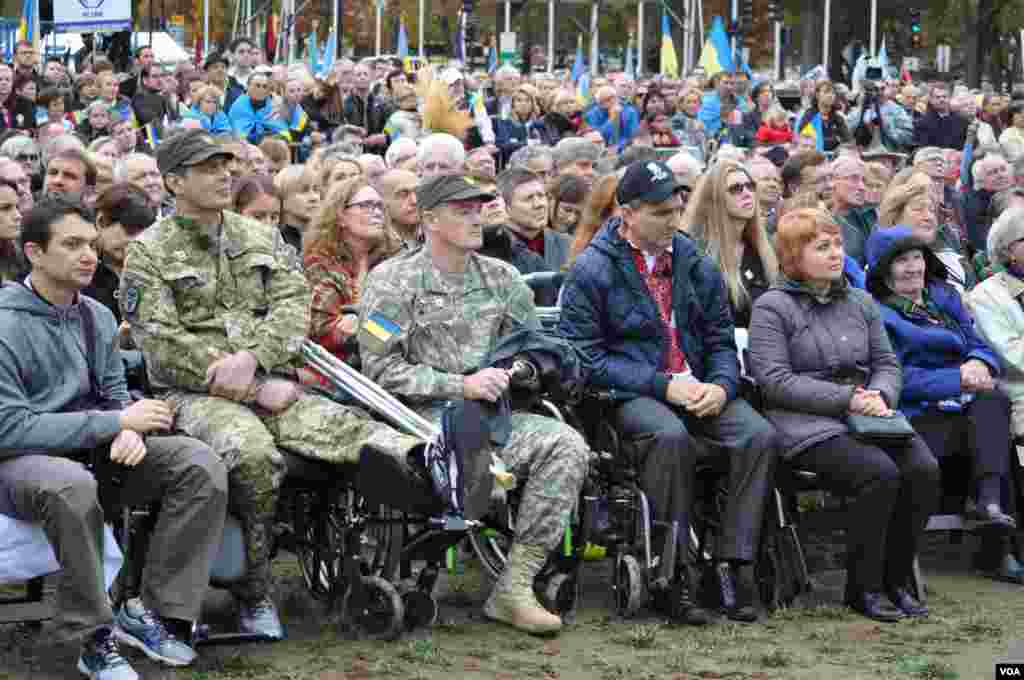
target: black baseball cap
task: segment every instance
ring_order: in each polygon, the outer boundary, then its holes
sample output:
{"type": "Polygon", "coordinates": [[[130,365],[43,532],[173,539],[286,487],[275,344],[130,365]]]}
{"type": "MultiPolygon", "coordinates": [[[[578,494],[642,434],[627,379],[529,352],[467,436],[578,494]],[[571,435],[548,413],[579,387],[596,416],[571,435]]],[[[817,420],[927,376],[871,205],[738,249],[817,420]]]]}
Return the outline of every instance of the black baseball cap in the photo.
{"type": "Polygon", "coordinates": [[[172,173],[182,168],[197,165],[215,157],[230,159],[236,157],[233,153],[225,149],[215,142],[208,132],[204,130],[192,129],[176,133],[159,144],[156,150],[156,157],[159,171],[164,175],[172,173]]]}
{"type": "Polygon", "coordinates": [[[445,202],[476,199],[487,203],[495,198],[494,194],[481,189],[461,175],[439,175],[425,180],[418,185],[416,191],[417,205],[420,210],[429,210],[445,202]]]}
{"type": "Polygon", "coordinates": [[[207,57],[203,65],[203,70],[209,70],[210,67],[215,64],[222,64],[227,67],[229,63],[227,56],[222,52],[215,52],[207,57]]]}
{"type": "Polygon", "coordinates": [[[658,203],[666,200],[678,191],[685,188],[678,184],[672,171],[663,161],[637,161],[628,166],[625,173],[616,190],[616,197],[619,204],[624,205],[639,200],[650,203],[658,203]]]}

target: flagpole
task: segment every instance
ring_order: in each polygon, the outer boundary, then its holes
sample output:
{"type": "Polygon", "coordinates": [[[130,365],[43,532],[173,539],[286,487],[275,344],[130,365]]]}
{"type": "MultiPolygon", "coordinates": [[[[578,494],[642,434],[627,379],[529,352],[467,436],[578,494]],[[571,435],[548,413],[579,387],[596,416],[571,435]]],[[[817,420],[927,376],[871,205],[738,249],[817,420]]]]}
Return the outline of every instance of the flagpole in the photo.
{"type": "Polygon", "coordinates": [[[381,52],[382,28],[382,20],[383,0],[376,0],[376,24],[375,47],[375,56],[380,56],[381,52]]]}
{"type": "Polygon", "coordinates": [[[782,65],[781,61],[782,53],[782,22],[773,22],[774,42],[774,71],[776,83],[782,80],[782,65]]]}
{"type": "Polygon", "coordinates": [[[829,65],[829,40],[831,5],[831,0],[824,0],[824,24],[823,47],[823,57],[822,61],[827,73],[829,65]]]}
{"type": "Polygon", "coordinates": [[[598,2],[594,1],[591,5],[590,27],[591,31],[590,60],[590,65],[591,75],[596,77],[598,73],[598,42],[599,38],[598,31],[598,2]]]}
{"type": "Polygon", "coordinates": [[[418,21],[418,49],[420,60],[426,60],[424,39],[425,31],[424,27],[425,21],[425,0],[418,0],[418,7],[419,14],[418,21]]]}
{"type": "Polygon", "coordinates": [[[547,62],[547,72],[552,73],[554,66],[555,36],[555,0],[549,0],[548,5],[548,39],[547,62]]]}
{"type": "Polygon", "coordinates": [[[204,58],[209,55],[209,0],[204,0],[203,5],[203,54],[204,58]]]}
{"type": "MultiPolygon", "coordinates": [[[[644,39],[644,0],[638,0],[638,14],[637,18],[638,22],[637,31],[637,58],[634,64],[635,77],[638,78],[642,75],[643,69],[644,39]]],[[[629,48],[629,41],[627,41],[627,51],[629,48]]]]}
{"type": "Polygon", "coordinates": [[[339,14],[338,11],[338,4],[340,0],[332,0],[333,7],[332,26],[332,31],[335,37],[335,42],[333,46],[334,54],[331,55],[333,64],[333,59],[337,57],[337,52],[339,40],[338,31],[339,14]]]}
{"type": "Polygon", "coordinates": [[[871,0],[870,23],[870,53],[872,58],[877,57],[876,48],[877,22],[877,0],[871,0]]]}

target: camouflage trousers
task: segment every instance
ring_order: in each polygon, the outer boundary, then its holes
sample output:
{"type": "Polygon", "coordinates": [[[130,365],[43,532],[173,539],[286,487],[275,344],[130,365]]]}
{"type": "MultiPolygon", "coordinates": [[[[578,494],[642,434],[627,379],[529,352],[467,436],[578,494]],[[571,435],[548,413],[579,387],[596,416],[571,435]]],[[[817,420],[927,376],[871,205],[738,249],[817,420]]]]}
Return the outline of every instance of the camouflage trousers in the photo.
{"type": "Polygon", "coordinates": [[[589,447],[578,432],[564,423],[552,418],[526,413],[513,413],[511,417],[509,438],[505,446],[496,452],[509,471],[516,475],[522,494],[515,530],[516,541],[524,545],[539,546],[552,550],[558,545],[571,521],[581,488],[586,476],[591,455],[589,447]]]}
{"type": "Polygon", "coordinates": [[[279,488],[286,471],[281,449],[306,457],[339,464],[357,464],[363,447],[370,446],[404,461],[410,452],[424,442],[394,430],[385,424],[374,420],[363,410],[342,405],[322,396],[305,393],[290,407],[276,414],[225,399],[201,394],[175,392],[166,397],[176,408],[176,429],[205,443],[223,460],[228,471],[229,509],[241,522],[245,539],[247,570],[245,579],[232,587],[233,594],[245,601],[255,601],[267,595],[271,585],[269,560],[270,542],[268,534],[275,515],[279,488]]]}

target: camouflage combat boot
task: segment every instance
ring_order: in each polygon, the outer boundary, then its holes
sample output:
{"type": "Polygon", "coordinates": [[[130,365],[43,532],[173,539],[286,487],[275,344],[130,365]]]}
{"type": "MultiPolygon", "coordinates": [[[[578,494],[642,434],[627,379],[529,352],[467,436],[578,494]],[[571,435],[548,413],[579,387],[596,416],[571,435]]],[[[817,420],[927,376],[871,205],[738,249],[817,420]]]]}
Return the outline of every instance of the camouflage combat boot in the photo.
{"type": "Polygon", "coordinates": [[[514,542],[504,570],[484,606],[484,614],[490,619],[500,621],[530,634],[547,634],[559,631],[562,624],[560,617],[547,611],[536,599],[533,589],[534,578],[544,565],[547,557],[547,550],[542,547],[522,545],[514,542]]]}

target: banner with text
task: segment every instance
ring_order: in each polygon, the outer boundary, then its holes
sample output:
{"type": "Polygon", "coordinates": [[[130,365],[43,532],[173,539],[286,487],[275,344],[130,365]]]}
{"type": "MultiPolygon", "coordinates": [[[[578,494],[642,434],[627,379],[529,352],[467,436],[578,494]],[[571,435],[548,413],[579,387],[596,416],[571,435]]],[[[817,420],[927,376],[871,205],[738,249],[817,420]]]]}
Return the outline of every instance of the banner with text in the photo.
{"type": "Polygon", "coordinates": [[[69,32],[82,33],[106,31],[132,30],[132,0],[53,0],[54,32],[69,32]]]}

